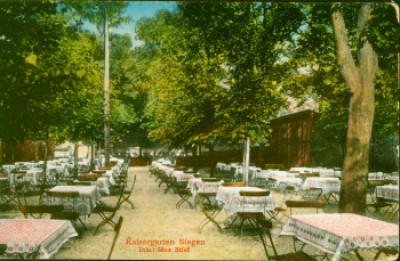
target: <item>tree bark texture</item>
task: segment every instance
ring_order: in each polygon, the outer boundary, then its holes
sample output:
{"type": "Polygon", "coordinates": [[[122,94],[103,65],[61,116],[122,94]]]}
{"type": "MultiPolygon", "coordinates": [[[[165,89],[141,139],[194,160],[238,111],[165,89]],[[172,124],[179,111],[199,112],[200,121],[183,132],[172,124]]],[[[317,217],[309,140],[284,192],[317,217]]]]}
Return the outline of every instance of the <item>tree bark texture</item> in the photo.
{"type": "Polygon", "coordinates": [[[338,61],[342,75],[352,93],[350,101],[349,115],[346,145],[345,157],[343,165],[343,176],[339,207],[339,212],[365,214],[366,206],[367,184],[370,142],[374,117],[375,105],[374,94],[375,78],[378,67],[378,60],[376,54],[368,40],[362,38],[364,30],[366,30],[368,21],[373,10],[373,4],[369,3],[363,3],[359,11],[357,40],[360,41],[357,63],[352,55],[349,43],[345,24],[339,4],[334,5],[332,16],[332,20],[335,37],[338,61]]]}
{"type": "Polygon", "coordinates": [[[78,154],[79,150],[79,146],[78,142],[75,142],[74,144],[73,157],[74,161],[73,159],[74,164],[73,171],[73,176],[75,180],[78,176],[79,166],[78,167],[79,156],[78,154]]]}

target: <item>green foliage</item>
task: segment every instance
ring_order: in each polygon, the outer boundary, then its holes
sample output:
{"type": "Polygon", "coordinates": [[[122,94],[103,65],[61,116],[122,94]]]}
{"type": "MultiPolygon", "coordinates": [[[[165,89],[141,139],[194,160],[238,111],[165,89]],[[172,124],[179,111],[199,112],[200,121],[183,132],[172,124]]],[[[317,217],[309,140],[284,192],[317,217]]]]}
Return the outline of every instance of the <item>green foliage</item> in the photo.
{"type": "Polygon", "coordinates": [[[6,140],[45,139],[49,136],[57,141],[61,141],[67,138],[72,139],[90,140],[93,135],[93,130],[98,129],[98,124],[102,122],[98,116],[102,109],[102,105],[99,94],[99,89],[95,86],[100,83],[101,75],[93,59],[94,38],[89,35],[79,34],[70,26],[64,16],[59,12],[56,4],[41,2],[2,2],[0,6],[2,25],[0,33],[3,37],[0,41],[1,63],[0,71],[3,76],[0,86],[2,93],[0,112],[0,119],[8,124],[3,124],[0,133],[1,138],[6,140]]]}
{"type": "Polygon", "coordinates": [[[274,117],[284,103],[277,81],[285,73],[286,66],[279,63],[281,56],[277,49],[284,49],[289,52],[289,42],[301,24],[302,15],[297,5],[287,5],[243,3],[196,3],[180,2],[175,13],[164,11],[158,13],[157,17],[144,19],[138,22],[138,37],[145,42],[143,50],[147,51],[149,60],[147,73],[151,88],[147,112],[148,121],[147,126],[153,139],[161,140],[173,146],[196,143],[213,145],[218,139],[229,140],[234,147],[242,142],[248,135],[256,142],[264,143],[269,133],[266,126],[267,121],[274,117]],[[294,17],[288,22],[284,16],[294,17]]]}

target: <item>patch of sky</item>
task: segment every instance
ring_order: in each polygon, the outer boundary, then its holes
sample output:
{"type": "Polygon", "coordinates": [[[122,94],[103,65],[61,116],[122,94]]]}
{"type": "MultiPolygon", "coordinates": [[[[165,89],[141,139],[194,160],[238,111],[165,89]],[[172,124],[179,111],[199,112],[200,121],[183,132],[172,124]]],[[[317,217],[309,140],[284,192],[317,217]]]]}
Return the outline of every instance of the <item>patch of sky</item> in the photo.
{"type": "MultiPolygon", "coordinates": [[[[122,34],[129,34],[132,40],[133,46],[134,48],[139,46],[144,43],[136,38],[136,30],[135,28],[136,24],[140,19],[145,18],[153,17],[161,10],[165,10],[172,11],[177,7],[177,2],[169,1],[129,1],[127,8],[122,15],[131,17],[131,22],[122,24],[117,27],[111,29],[111,33],[122,34]]],[[[85,21],[83,27],[86,29],[95,33],[99,33],[98,32],[95,26],[86,21],[85,21]]]]}
{"type": "Polygon", "coordinates": [[[130,1],[126,10],[124,14],[131,17],[132,22],[123,24],[113,30],[114,33],[123,34],[130,34],[134,47],[140,46],[144,43],[136,38],[136,33],[135,26],[138,21],[143,18],[148,17],[153,17],[161,10],[165,10],[172,11],[177,7],[177,2],[161,1],[130,1]]]}

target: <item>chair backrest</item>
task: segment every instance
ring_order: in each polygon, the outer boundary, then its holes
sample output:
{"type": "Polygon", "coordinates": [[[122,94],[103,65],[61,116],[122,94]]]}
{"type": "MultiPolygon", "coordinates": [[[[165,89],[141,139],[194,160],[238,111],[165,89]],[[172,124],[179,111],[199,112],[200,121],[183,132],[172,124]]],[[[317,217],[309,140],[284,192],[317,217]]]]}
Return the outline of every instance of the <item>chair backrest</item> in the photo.
{"type": "Polygon", "coordinates": [[[204,182],[219,182],[220,180],[220,178],[202,178],[200,179],[204,182]]]}
{"type": "Polygon", "coordinates": [[[134,177],[131,187],[129,190],[129,193],[124,196],[127,198],[129,198],[132,193],[133,190],[135,186],[136,180],[136,175],[135,173],[134,177]]]}
{"type": "Polygon", "coordinates": [[[298,175],[302,178],[315,177],[320,177],[320,173],[318,172],[315,172],[311,173],[301,173],[298,175]]]}
{"type": "Polygon", "coordinates": [[[90,181],[73,181],[71,185],[80,186],[91,186],[92,184],[92,182],[90,181]]]}
{"type": "Polygon", "coordinates": [[[115,210],[118,210],[119,209],[121,205],[124,201],[125,195],[124,197],[125,186],[122,186],[118,189],[120,189],[118,197],[118,200],[115,205],[115,210]]]}
{"type": "Polygon", "coordinates": [[[283,195],[284,196],[280,199],[280,203],[278,204],[276,200],[275,203],[276,203],[275,206],[281,208],[282,208],[284,203],[288,200],[290,201],[292,197],[296,194],[296,186],[286,185],[284,189],[281,191],[283,195]]]}
{"type": "Polygon", "coordinates": [[[270,191],[265,190],[259,191],[248,191],[244,190],[239,192],[239,193],[241,197],[242,195],[243,199],[241,206],[242,206],[242,211],[245,212],[255,208],[258,210],[262,207],[263,209],[264,207],[264,213],[267,203],[266,197],[270,195],[270,191]]]}
{"type": "Polygon", "coordinates": [[[92,173],[97,174],[102,174],[106,172],[108,170],[104,170],[98,169],[100,170],[92,170],[92,173]]]}
{"type": "Polygon", "coordinates": [[[304,201],[292,200],[288,200],[285,202],[286,206],[290,209],[290,214],[292,214],[292,208],[315,208],[317,211],[318,213],[318,209],[324,208],[322,207],[324,206],[323,202],[319,201],[304,201]]]}
{"type": "Polygon", "coordinates": [[[86,175],[79,177],[77,177],[77,180],[80,181],[97,181],[98,178],[102,176],[100,174],[100,176],[92,174],[90,175],[86,175]]]}
{"type": "Polygon", "coordinates": [[[108,255],[107,260],[110,260],[110,258],[112,254],[115,244],[120,232],[122,225],[123,221],[123,217],[121,215],[117,223],[114,228],[115,233],[111,247],[111,248],[108,255]]]}
{"type": "Polygon", "coordinates": [[[391,181],[389,180],[368,180],[369,185],[374,187],[379,186],[387,185],[391,183],[391,181]]]}
{"type": "Polygon", "coordinates": [[[79,192],[75,191],[68,192],[62,191],[47,191],[46,194],[47,196],[52,197],[73,197],[71,198],[77,197],[79,196],[79,192]]]}
{"type": "Polygon", "coordinates": [[[20,211],[27,219],[28,214],[51,214],[59,212],[61,212],[64,210],[64,206],[62,205],[24,205],[20,207],[20,211]]]}
{"type": "Polygon", "coordinates": [[[200,192],[197,194],[200,206],[200,207],[203,212],[209,210],[214,210],[218,207],[218,203],[216,199],[216,192],[200,192]]]}
{"type": "Polygon", "coordinates": [[[244,187],[246,185],[245,182],[225,182],[221,184],[223,185],[221,186],[228,187],[244,187]]]}
{"type": "Polygon", "coordinates": [[[246,191],[244,190],[239,192],[240,196],[247,197],[264,197],[269,196],[270,192],[271,191],[262,190],[264,191],[246,191]]]}

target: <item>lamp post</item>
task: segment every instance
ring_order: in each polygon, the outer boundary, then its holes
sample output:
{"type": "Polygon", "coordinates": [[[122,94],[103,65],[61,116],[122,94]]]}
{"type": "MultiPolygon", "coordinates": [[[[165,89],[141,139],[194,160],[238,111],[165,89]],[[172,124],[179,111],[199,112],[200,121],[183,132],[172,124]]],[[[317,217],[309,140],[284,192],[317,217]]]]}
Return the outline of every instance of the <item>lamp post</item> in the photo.
{"type": "Polygon", "coordinates": [[[110,135],[111,123],[111,117],[110,113],[111,109],[110,104],[110,99],[109,76],[109,28],[107,20],[107,10],[105,4],[101,2],[97,2],[102,6],[103,10],[104,18],[103,16],[104,22],[103,26],[104,28],[104,85],[104,146],[105,166],[109,166],[110,155],[110,151],[111,139],[110,135]]]}

